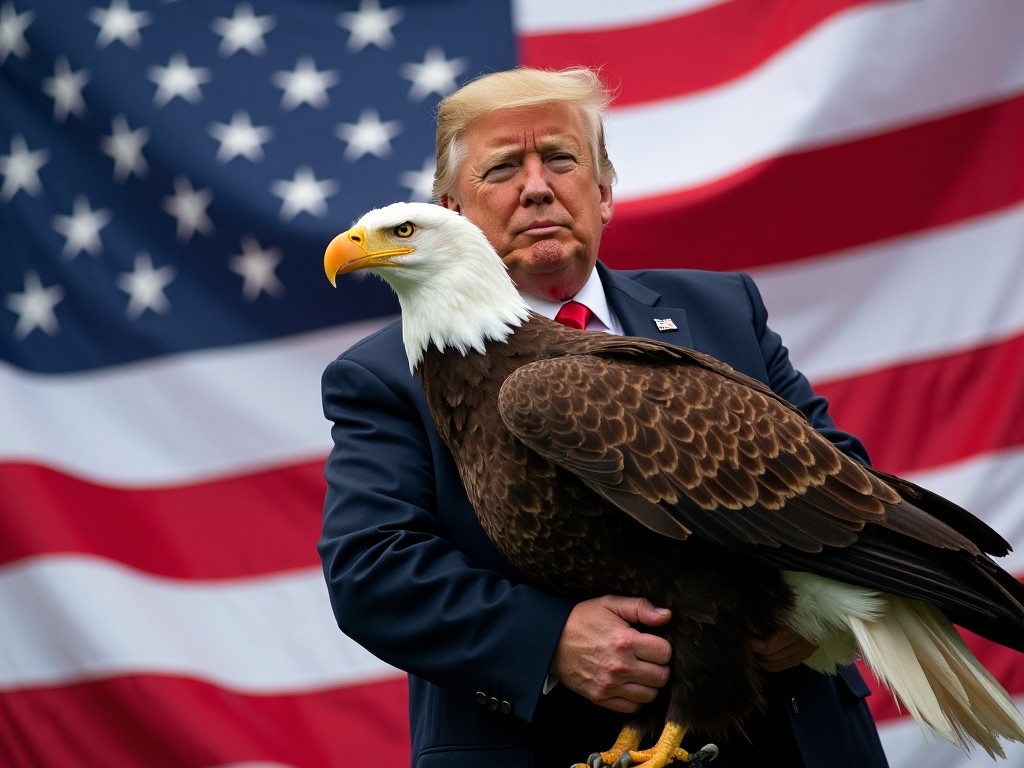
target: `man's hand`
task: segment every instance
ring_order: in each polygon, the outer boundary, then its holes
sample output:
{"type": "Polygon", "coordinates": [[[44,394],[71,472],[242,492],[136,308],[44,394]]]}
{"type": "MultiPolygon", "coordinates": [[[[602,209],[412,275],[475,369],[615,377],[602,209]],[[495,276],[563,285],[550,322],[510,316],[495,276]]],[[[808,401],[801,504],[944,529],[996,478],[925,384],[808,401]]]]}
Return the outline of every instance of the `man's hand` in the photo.
{"type": "Polygon", "coordinates": [[[816,646],[788,627],[782,627],[763,637],[751,641],[750,646],[760,667],[767,672],[779,672],[796,666],[804,661],[816,650],[816,646]]]}
{"type": "Polygon", "coordinates": [[[671,612],[656,607],[642,598],[605,596],[579,603],[570,613],[558,644],[550,671],[565,686],[595,703],[621,713],[632,713],[655,698],[659,689],[668,682],[671,647],[668,641],[658,636],[635,629],[632,625],[660,626],[668,621],[671,612]]]}

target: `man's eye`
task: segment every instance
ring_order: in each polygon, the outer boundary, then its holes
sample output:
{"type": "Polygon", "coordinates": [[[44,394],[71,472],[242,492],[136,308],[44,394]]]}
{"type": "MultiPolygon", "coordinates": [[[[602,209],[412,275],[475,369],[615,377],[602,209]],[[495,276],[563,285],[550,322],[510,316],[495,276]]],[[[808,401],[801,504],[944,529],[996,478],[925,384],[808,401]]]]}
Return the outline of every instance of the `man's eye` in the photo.
{"type": "Polygon", "coordinates": [[[550,157],[547,161],[548,165],[557,170],[565,170],[575,166],[576,164],[576,159],[572,155],[566,154],[558,154],[550,157]]]}
{"type": "Polygon", "coordinates": [[[490,181],[495,181],[510,178],[515,172],[517,167],[511,163],[501,163],[489,168],[484,174],[484,178],[490,181]]]}

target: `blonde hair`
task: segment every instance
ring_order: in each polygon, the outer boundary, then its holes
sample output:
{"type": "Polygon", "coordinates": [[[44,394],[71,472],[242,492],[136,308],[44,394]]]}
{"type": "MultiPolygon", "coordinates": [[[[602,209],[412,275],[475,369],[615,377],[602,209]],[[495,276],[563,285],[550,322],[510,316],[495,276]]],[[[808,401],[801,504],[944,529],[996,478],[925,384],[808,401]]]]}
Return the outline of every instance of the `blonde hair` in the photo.
{"type": "Polygon", "coordinates": [[[595,175],[599,184],[612,185],[617,175],[605,147],[603,113],[613,96],[593,70],[585,67],[576,67],[555,71],[519,67],[514,69],[487,74],[476,78],[439,102],[437,113],[436,166],[433,187],[435,199],[453,191],[459,166],[466,156],[466,149],[461,140],[469,124],[494,110],[522,108],[548,103],[570,103],[578,106],[588,133],[590,154],[595,161],[595,175]]]}

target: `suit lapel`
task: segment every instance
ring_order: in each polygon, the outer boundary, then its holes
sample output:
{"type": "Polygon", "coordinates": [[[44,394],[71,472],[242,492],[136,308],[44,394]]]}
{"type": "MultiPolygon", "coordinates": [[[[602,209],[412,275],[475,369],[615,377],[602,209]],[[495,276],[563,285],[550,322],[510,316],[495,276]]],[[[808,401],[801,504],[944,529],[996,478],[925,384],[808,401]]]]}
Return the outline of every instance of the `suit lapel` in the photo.
{"type": "Polygon", "coordinates": [[[668,307],[661,304],[661,294],[612,271],[599,262],[597,265],[610,307],[623,325],[624,334],[654,339],[693,349],[693,341],[685,309],[668,307]]]}

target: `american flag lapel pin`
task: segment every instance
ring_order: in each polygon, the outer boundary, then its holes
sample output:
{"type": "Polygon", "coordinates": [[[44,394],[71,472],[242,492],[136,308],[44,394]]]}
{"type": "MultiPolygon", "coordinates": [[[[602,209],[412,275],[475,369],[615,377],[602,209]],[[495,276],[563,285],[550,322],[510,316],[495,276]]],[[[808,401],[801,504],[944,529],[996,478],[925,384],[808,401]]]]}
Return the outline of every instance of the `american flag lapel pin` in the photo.
{"type": "Polygon", "coordinates": [[[671,318],[663,318],[665,319],[654,318],[654,323],[659,332],[664,332],[677,330],[677,327],[671,318]]]}

